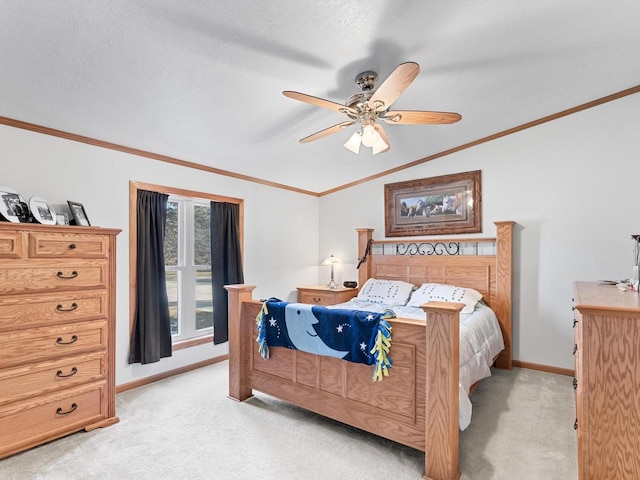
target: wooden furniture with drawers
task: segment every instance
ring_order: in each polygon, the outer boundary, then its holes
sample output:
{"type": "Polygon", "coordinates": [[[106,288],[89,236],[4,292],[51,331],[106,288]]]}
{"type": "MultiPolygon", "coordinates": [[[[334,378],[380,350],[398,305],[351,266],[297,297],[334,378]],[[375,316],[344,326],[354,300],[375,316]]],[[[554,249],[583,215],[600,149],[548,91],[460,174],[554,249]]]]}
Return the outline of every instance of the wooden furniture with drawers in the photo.
{"type": "Polygon", "coordinates": [[[603,285],[596,282],[575,282],[574,287],[575,365],[576,377],[573,384],[576,389],[576,425],[578,440],[578,467],[580,480],[600,480],[605,479],[628,480],[640,478],[640,295],[633,290],[621,291],[614,285],[603,285]]]}
{"type": "Polygon", "coordinates": [[[26,224],[1,222],[0,227],[0,458],[7,456],[82,429],[88,430],[116,423],[114,354],[115,342],[115,267],[116,237],[120,230],[89,227],[26,224]]]}
{"type": "Polygon", "coordinates": [[[324,306],[329,305],[333,305],[346,302],[357,295],[359,289],[340,287],[332,289],[324,285],[316,285],[318,286],[301,287],[297,287],[298,293],[298,302],[324,306]]]}

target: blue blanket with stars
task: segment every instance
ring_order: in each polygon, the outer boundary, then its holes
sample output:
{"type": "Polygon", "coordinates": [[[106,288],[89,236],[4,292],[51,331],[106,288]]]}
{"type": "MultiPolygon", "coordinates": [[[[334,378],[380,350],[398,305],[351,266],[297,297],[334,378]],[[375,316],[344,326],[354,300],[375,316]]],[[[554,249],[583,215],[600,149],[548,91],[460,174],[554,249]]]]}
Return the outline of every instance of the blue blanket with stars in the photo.
{"type": "Polygon", "coordinates": [[[263,303],[262,309],[256,318],[259,350],[263,358],[269,358],[269,347],[281,347],[300,350],[315,354],[334,357],[353,362],[374,365],[373,381],[378,381],[387,375],[392,362],[388,354],[391,346],[391,326],[387,320],[396,316],[391,309],[381,313],[354,310],[329,308],[307,304],[283,302],[272,298],[263,303]]]}

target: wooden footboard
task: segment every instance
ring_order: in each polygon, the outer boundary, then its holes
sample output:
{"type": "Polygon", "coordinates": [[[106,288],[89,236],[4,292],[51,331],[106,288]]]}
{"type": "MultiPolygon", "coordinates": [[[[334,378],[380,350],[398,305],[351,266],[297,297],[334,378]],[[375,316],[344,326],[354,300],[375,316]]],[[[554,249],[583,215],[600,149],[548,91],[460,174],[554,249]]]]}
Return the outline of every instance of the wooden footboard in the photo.
{"type": "Polygon", "coordinates": [[[325,416],[425,452],[425,478],[436,480],[451,480],[459,478],[458,456],[459,312],[465,305],[450,303],[431,303],[423,307],[427,313],[427,322],[408,319],[391,319],[393,340],[392,353],[393,365],[388,376],[381,382],[372,382],[372,367],[295,350],[273,347],[268,360],[262,359],[257,350],[255,320],[262,304],[251,299],[254,286],[242,285],[225,286],[229,293],[229,397],[239,401],[249,398],[254,389],[325,416]]]}

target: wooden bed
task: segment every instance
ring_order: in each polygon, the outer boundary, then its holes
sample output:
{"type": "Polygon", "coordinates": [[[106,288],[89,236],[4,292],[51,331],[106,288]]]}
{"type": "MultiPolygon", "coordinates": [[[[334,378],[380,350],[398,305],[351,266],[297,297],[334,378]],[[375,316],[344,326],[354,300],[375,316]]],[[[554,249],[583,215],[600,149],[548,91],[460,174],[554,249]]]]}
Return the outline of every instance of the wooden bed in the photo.
{"type": "MultiPolygon", "coordinates": [[[[432,302],[423,306],[427,321],[398,318],[391,320],[393,341],[390,354],[394,365],[382,382],[372,382],[370,366],[283,348],[271,348],[269,360],[263,360],[257,350],[255,320],[262,303],[252,299],[253,285],[228,285],[229,313],[229,397],[241,402],[252,396],[253,389],[325,416],[425,452],[425,480],[454,480],[460,477],[458,458],[459,434],[459,313],[464,304],[432,302]]],[[[367,257],[359,268],[359,286],[369,278],[403,280],[418,285],[426,282],[451,284],[475,289],[482,293],[485,301],[496,313],[503,333],[505,348],[495,361],[498,368],[512,369],[511,336],[512,236],[514,222],[496,222],[497,238],[372,240],[373,229],[358,229],[359,258],[367,257]],[[397,255],[396,244],[416,249],[420,243],[436,244],[441,245],[475,245],[469,249],[482,254],[461,254],[451,255],[429,254],[397,255]],[[386,255],[379,250],[393,250],[394,254],[386,255]],[[485,254],[486,244],[491,246],[492,253],[485,254]]]]}

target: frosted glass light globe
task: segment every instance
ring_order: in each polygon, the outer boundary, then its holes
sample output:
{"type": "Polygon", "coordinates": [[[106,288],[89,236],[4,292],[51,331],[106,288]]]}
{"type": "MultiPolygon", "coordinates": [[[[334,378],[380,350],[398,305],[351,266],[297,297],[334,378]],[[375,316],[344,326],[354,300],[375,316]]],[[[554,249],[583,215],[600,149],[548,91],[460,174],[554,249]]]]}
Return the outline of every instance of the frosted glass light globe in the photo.
{"type": "Polygon", "coordinates": [[[378,133],[373,125],[364,125],[362,132],[362,144],[367,147],[371,147],[378,141],[380,137],[378,133]]]}

